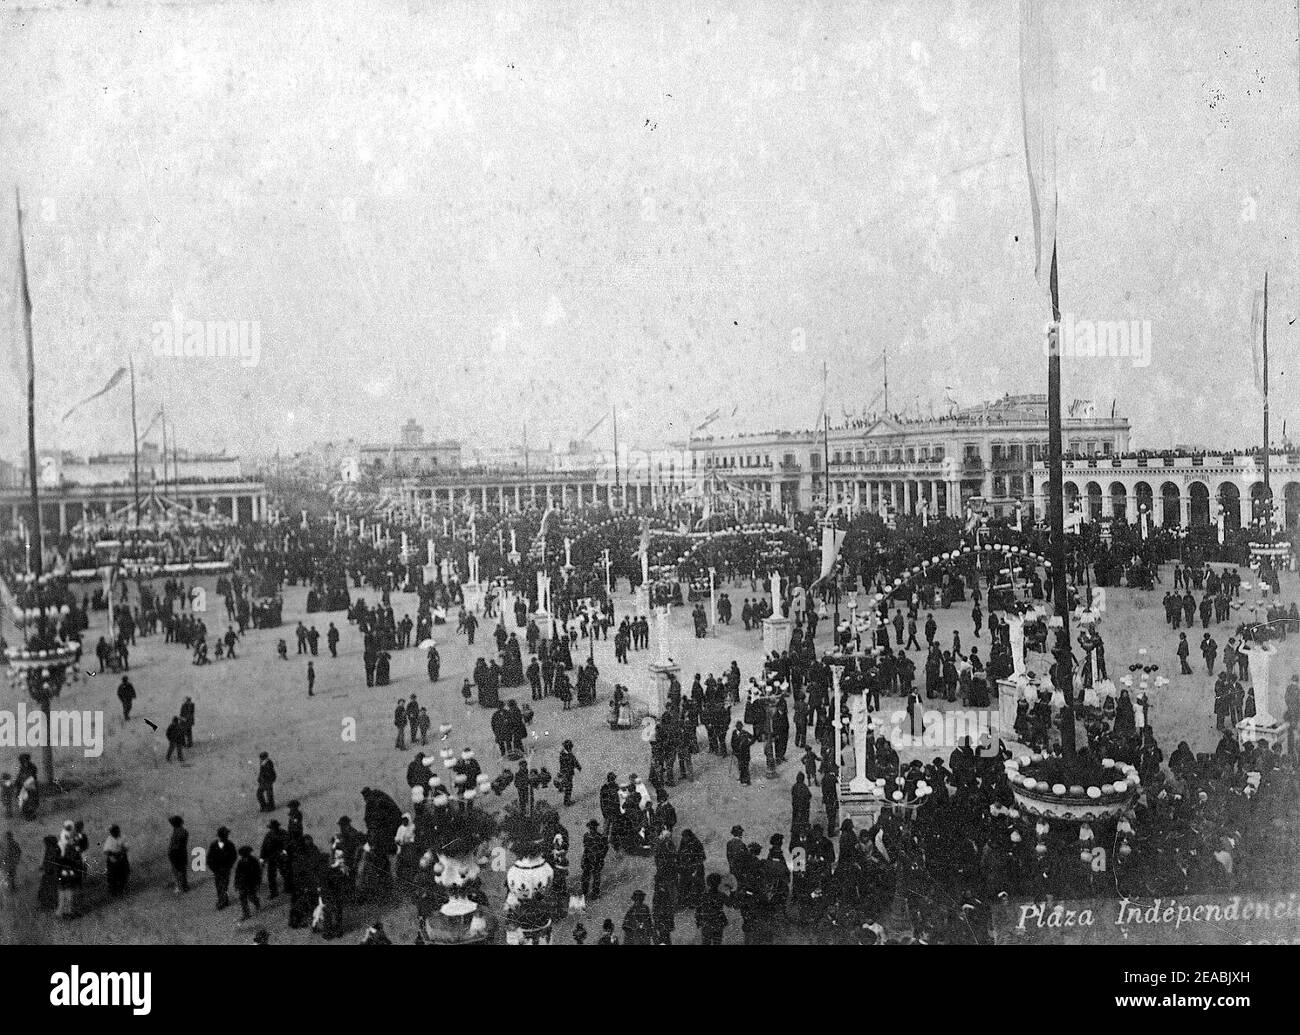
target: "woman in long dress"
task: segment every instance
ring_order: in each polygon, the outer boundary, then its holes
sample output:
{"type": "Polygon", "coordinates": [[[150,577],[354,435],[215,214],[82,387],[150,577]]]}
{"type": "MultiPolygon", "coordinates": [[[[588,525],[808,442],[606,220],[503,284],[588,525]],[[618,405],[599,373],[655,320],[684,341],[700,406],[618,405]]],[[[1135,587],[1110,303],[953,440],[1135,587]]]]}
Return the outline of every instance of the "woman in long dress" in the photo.
{"type": "Polygon", "coordinates": [[[37,892],[37,906],[44,910],[54,910],[58,904],[58,879],[60,852],[57,838],[53,835],[45,835],[43,847],[44,852],[41,868],[41,874],[37,892]]]}

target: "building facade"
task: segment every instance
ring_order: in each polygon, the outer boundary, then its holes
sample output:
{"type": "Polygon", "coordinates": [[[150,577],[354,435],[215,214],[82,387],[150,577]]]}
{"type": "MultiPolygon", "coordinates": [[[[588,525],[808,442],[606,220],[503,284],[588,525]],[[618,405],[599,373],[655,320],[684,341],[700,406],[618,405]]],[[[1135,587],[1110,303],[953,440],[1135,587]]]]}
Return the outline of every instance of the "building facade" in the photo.
{"type": "MultiPolygon", "coordinates": [[[[267,519],[267,494],[264,481],[244,475],[242,460],[236,456],[180,452],[163,458],[160,448],[150,443],[141,444],[139,460],[139,488],[141,500],[154,493],[203,512],[213,510],[236,521],[259,521],[267,519]]],[[[122,509],[135,501],[136,461],[132,454],[104,454],[86,458],[49,452],[38,456],[38,481],[43,529],[64,534],[84,518],[99,519],[122,509]]],[[[0,528],[16,529],[20,517],[29,523],[33,516],[25,464],[17,484],[0,488],[0,528]]]]}
{"type": "MultiPolygon", "coordinates": [[[[1221,507],[1225,529],[1242,528],[1263,517],[1264,486],[1262,456],[1257,452],[1169,450],[1144,455],[1100,456],[1065,459],[1063,466],[1063,489],[1067,509],[1078,509],[1087,521],[1109,517],[1136,523],[1144,506],[1156,525],[1204,525],[1218,522],[1221,507]]],[[[1300,514],[1300,450],[1274,450],[1269,457],[1269,481],[1275,508],[1274,521],[1280,527],[1295,531],[1300,514]]],[[[1046,508],[1047,465],[1045,461],[1033,465],[1038,508],[1046,508]]]]}
{"type": "MultiPolygon", "coordinates": [[[[913,514],[926,507],[932,515],[960,514],[972,498],[982,499],[996,512],[1008,510],[1019,501],[1030,509],[1036,496],[1035,463],[1047,455],[1048,428],[1046,395],[1007,395],[1003,399],[956,411],[946,417],[921,419],[883,416],[817,431],[777,431],[724,438],[704,437],[693,439],[690,445],[702,470],[716,472],[747,489],[766,492],[774,508],[808,509],[829,499],[836,504],[913,514]]],[[[1097,418],[1089,403],[1077,403],[1063,420],[1064,446],[1071,452],[1108,455],[1129,449],[1130,428],[1126,417],[1097,418]]]]}
{"type": "Polygon", "coordinates": [[[462,444],[455,440],[425,440],[424,428],[413,419],[408,419],[395,443],[360,445],[356,460],[360,471],[382,477],[399,477],[418,476],[424,473],[459,469],[462,465],[462,444]]]}

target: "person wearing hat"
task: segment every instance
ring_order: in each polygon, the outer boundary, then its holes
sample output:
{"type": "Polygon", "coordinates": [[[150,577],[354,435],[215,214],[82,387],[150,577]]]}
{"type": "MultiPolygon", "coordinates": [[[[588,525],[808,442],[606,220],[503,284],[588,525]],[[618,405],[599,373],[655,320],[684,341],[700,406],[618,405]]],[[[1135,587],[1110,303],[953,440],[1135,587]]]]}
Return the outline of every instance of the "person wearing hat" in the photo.
{"type": "Polygon", "coordinates": [[[735,824],[731,829],[731,837],[725,845],[725,854],[731,874],[739,879],[740,874],[748,861],[748,851],[744,837],[744,827],[735,824]]]}
{"type": "Polygon", "coordinates": [[[753,737],[746,731],[742,722],[737,719],[730,741],[731,750],[736,759],[739,773],[739,782],[743,785],[750,785],[750,760],[753,737]]]}
{"type": "Polygon", "coordinates": [[[250,919],[249,902],[253,904],[255,910],[260,913],[261,906],[258,894],[262,881],[262,867],[253,853],[252,846],[245,845],[238,848],[238,858],[234,870],[234,885],[238,894],[243,920],[250,919]]]}
{"type": "Polygon", "coordinates": [[[238,856],[237,850],[229,838],[229,829],[223,826],[218,828],[216,838],[210,845],[206,855],[206,864],[213,877],[216,893],[216,909],[221,910],[231,905],[228,892],[232,875],[238,856]]]}
{"type": "Polygon", "coordinates": [[[275,767],[267,752],[263,751],[259,755],[260,764],[258,773],[256,797],[261,811],[266,812],[275,811],[274,792],[274,784],[277,778],[275,767]]]}
{"type": "Polygon", "coordinates": [[[601,788],[599,794],[599,804],[604,823],[603,833],[607,838],[621,814],[620,789],[617,776],[614,772],[608,772],[605,784],[601,788]]]}
{"type": "Polygon", "coordinates": [[[286,890],[290,890],[287,885],[287,852],[288,840],[278,820],[273,819],[268,824],[266,834],[261,845],[259,855],[263,865],[270,899],[274,900],[279,895],[279,877],[283,874],[286,878],[286,890]]]}
{"type": "Polygon", "coordinates": [[[608,918],[602,922],[602,934],[597,943],[599,945],[618,945],[619,943],[615,933],[614,921],[608,918]]]}
{"type": "Polygon", "coordinates": [[[571,740],[566,739],[563,743],[558,762],[558,778],[556,782],[557,788],[563,792],[563,805],[571,807],[575,773],[583,769],[574,752],[574,746],[571,740]]]}
{"type": "Polygon", "coordinates": [[[600,823],[593,818],[587,824],[587,832],[583,838],[583,853],[581,863],[581,892],[584,898],[594,900],[600,896],[603,869],[610,846],[608,837],[600,832],[600,823]]]}
{"type": "Polygon", "coordinates": [[[298,799],[293,799],[288,804],[287,835],[290,842],[301,841],[304,836],[304,819],[298,799]]]}

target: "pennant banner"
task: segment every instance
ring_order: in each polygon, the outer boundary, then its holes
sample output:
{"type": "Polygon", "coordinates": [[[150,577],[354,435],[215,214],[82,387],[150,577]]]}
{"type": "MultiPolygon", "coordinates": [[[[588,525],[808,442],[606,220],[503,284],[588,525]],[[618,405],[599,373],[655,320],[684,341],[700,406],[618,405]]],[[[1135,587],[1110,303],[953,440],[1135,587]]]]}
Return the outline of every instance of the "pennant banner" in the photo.
{"type": "Polygon", "coordinates": [[[119,367],[101,388],[72,406],[63,416],[60,420],[65,420],[80,407],[107,393],[117,385],[127,373],[127,368],[119,367]]]}
{"type": "Polygon", "coordinates": [[[1055,51],[1044,21],[1042,0],[1021,0],[1020,19],[1020,72],[1023,128],[1035,247],[1035,275],[1046,290],[1056,236],[1057,213],[1056,154],[1055,51]]]}
{"type": "Polygon", "coordinates": [[[1251,326],[1249,347],[1251,351],[1255,388],[1262,394],[1263,388],[1262,365],[1261,361],[1262,349],[1262,338],[1264,319],[1264,290],[1255,290],[1253,298],[1251,326]]]}
{"type": "Polygon", "coordinates": [[[818,577],[810,588],[810,592],[815,590],[830,576],[848,531],[837,529],[829,525],[822,528],[822,552],[821,569],[818,577]]]}

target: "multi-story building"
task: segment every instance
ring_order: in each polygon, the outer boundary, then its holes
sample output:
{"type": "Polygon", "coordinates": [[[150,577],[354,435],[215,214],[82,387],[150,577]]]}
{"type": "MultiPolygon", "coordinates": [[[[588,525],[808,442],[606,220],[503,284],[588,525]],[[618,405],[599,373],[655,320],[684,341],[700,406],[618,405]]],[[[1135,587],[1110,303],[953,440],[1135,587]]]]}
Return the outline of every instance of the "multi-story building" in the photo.
{"type": "Polygon", "coordinates": [[[425,441],[423,427],[410,418],[401,430],[399,442],[383,444],[364,444],[360,446],[357,465],[362,472],[382,477],[399,477],[418,476],[424,473],[459,469],[462,464],[462,445],[457,440],[425,441]]]}
{"type": "MultiPolygon", "coordinates": [[[[833,427],[825,434],[817,430],[764,432],[727,438],[695,437],[689,445],[703,470],[716,472],[744,488],[768,494],[772,507],[805,509],[825,502],[828,483],[831,501],[876,510],[890,506],[898,513],[916,513],[924,500],[932,515],[959,514],[971,498],[983,498],[997,513],[1021,500],[1030,509],[1036,494],[1034,463],[1048,453],[1047,399],[1045,395],[1012,395],[936,418],[907,418],[889,415],[833,427]]],[[[1066,450],[1106,455],[1129,449],[1129,422],[1121,417],[1098,418],[1088,403],[1076,403],[1062,422],[1066,450]]]]}
{"type": "MultiPolygon", "coordinates": [[[[1066,457],[1063,463],[1063,486],[1066,509],[1078,509],[1086,521],[1115,517],[1135,524],[1144,506],[1155,525],[1202,525],[1217,523],[1221,508],[1225,529],[1245,527],[1264,516],[1261,502],[1264,497],[1262,453],[1252,450],[1190,450],[1182,448],[1157,452],[1066,457]]],[[[1277,526],[1294,530],[1300,517],[1300,448],[1274,449],[1269,457],[1270,479],[1277,526]]],[[[1047,463],[1035,462],[1033,475],[1040,509],[1046,507],[1047,463]]]]}
{"type": "MultiPolygon", "coordinates": [[[[202,454],[179,451],[164,458],[158,446],[145,442],[140,447],[138,485],[142,499],[154,492],[205,513],[214,508],[218,513],[237,521],[265,521],[268,512],[265,482],[245,475],[240,457],[222,454],[202,454]]],[[[82,459],[67,453],[48,452],[38,456],[38,480],[43,528],[65,534],[83,518],[99,519],[124,508],[136,499],[136,457],[132,454],[103,454],[82,459]]],[[[0,527],[16,528],[20,517],[30,521],[32,515],[25,464],[19,484],[0,488],[0,527]]]]}

